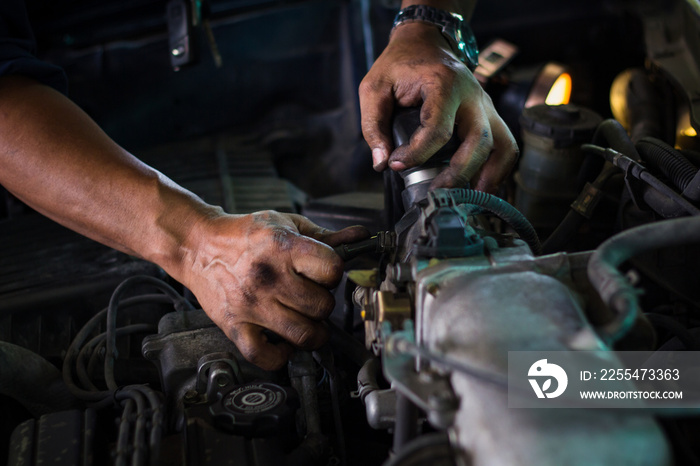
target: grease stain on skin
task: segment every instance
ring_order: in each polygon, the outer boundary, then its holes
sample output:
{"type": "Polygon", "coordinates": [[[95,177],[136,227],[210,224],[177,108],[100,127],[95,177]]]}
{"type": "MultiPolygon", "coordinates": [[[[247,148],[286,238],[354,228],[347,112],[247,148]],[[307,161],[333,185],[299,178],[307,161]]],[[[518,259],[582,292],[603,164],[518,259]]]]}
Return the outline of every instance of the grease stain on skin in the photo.
{"type": "Polygon", "coordinates": [[[261,262],[252,264],[252,270],[256,285],[258,285],[261,287],[268,288],[273,286],[277,283],[279,278],[278,274],[270,264],[261,262]]]}
{"type": "Polygon", "coordinates": [[[292,249],[294,241],[294,234],[284,229],[275,229],[273,236],[273,240],[277,246],[281,251],[287,251],[292,249]]]}
{"type": "Polygon", "coordinates": [[[244,288],[242,291],[242,295],[245,302],[248,307],[253,307],[257,304],[258,300],[255,294],[254,289],[244,288]]]}

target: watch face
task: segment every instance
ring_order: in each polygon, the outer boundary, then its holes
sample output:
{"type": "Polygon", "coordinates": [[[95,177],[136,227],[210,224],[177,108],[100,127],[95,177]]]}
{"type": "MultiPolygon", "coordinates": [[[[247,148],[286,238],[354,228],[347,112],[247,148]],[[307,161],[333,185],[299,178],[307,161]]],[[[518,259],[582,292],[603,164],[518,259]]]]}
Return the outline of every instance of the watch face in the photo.
{"type": "Polygon", "coordinates": [[[461,20],[461,16],[452,14],[461,21],[456,29],[456,43],[460,53],[460,57],[470,70],[474,71],[478,65],[478,47],[475,38],[471,29],[467,23],[461,20]]]}
{"type": "Polygon", "coordinates": [[[474,37],[469,28],[469,33],[459,44],[459,48],[462,49],[467,59],[466,63],[472,72],[475,70],[479,63],[478,56],[479,56],[479,52],[475,37],[474,37]]]}

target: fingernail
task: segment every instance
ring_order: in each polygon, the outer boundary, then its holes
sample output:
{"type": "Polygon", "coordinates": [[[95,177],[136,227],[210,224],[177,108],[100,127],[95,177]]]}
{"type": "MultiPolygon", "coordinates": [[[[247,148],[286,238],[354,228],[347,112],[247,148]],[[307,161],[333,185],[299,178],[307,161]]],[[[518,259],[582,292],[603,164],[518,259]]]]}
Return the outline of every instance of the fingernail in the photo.
{"type": "Polygon", "coordinates": [[[389,164],[392,170],[402,170],[406,168],[405,164],[399,161],[391,161],[389,164]]]}
{"type": "Polygon", "coordinates": [[[376,171],[382,169],[387,158],[387,154],[385,150],[381,148],[374,148],[372,151],[373,167],[376,171]]]}

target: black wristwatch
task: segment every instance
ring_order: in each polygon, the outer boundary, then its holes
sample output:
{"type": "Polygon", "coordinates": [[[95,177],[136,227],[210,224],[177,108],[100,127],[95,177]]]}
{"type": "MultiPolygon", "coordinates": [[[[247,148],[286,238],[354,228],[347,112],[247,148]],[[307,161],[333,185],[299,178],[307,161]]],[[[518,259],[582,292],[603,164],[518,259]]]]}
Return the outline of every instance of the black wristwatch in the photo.
{"type": "Polygon", "coordinates": [[[469,24],[465,21],[461,15],[425,5],[411,5],[399,11],[394,20],[392,31],[398,26],[403,23],[410,22],[425,22],[439,27],[442,33],[448,41],[455,54],[473,72],[478,65],[478,47],[474,36],[469,24]]]}

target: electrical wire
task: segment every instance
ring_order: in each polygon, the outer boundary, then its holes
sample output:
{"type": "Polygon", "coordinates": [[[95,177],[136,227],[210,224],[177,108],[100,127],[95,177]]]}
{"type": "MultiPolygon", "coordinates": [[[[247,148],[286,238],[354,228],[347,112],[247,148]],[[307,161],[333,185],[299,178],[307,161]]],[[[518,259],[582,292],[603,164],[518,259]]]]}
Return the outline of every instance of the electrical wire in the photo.
{"type": "Polygon", "coordinates": [[[116,288],[112,295],[107,309],[106,322],[106,349],[104,369],[106,385],[111,390],[116,390],[118,386],[114,377],[114,366],[117,355],[116,350],[116,322],[119,303],[124,295],[128,290],[136,285],[147,285],[152,286],[161,291],[171,299],[176,309],[181,309],[194,310],[193,306],[175,290],[171,286],[159,279],[150,276],[142,275],[138,275],[126,279],[116,288]]]}
{"type": "MultiPolygon", "coordinates": [[[[72,370],[74,361],[77,357],[83,344],[87,339],[89,335],[95,331],[106,317],[108,309],[106,308],[100,311],[87,322],[76,335],[70,345],[66,353],[63,363],[62,370],[62,374],[64,382],[72,393],[78,398],[90,402],[98,402],[111,397],[112,391],[108,390],[96,391],[84,390],[76,385],[72,375],[72,370]]],[[[165,303],[172,303],[171,299],[165,295],[159,294],[149,294],[123,300],[120,304],[120,309],[142,304],[165,303]]]]}
{"type": "Polygon", "coordinates": [[[144,385],[134,385],[118,388],[114,376],[114,365],[116,357],[116,338],[136,333],[151,332],[157,329],[149,324],[135,324],[119,328],[116,327],[117,312],[127,307],[144,304],[173,304],[176,310],[192,310],[194,306],[166,283],[150,276],[136,276],[124,280],[113,293],[108,306],[90,319],[79,331],[69,346],[63,363],[62,372],[64,382],[75,396],[89,403],[96,409],[107,407],[117,402],[124,406],[119,427],[115,463],[119,465],[145,465],[149,457],[152,465],[158,464],[160,442],[163,432],[164,416],[161,399],[155,391],[144,385]],[[105,349],[104,374],[108,390],[100,390],[91,380],[90,375],[97,366],[103,345],[105,349]],[[164,294],[149,294],[128,298],[123,298],[124,293],[135,285],[145,285],[154,287],[164,294]],[[106,331],[88,339],[106,319],[106,331]],[[73,370],[77,375],[82,388],[73,379],[73,370]],[[132,448],[128,448],[131,436],[132,448]],[[132,434],[132,420],[135,420],[132,434]]]}
{"type": "Polygon", "coordinates": [[[115,466],[127,466],[128,463],[126,458],[130,451],[128,446],[131,422],[131,419],[135,405],[133,400],[126,400],[124,403],[124,407],[120,421],[117,441],[115,466]]]}
{"type": "MultiPolygon", "coordinates": [[[[90,379],[89,374],[91,373],[87,367],[83,363],[89,354],[92,359],[92,354],[99,349],[103,347],[106,337],[106,333],[101,333],[93,338],[85,344],[79,353],[76,362],[76,373],[82,385],[93,391],[99,390],[90,379]]],[[[158,330],[156,326],[149,324],[135,324],[119,328],[116,331],[118,338],[138,333],[154,333],[158,330]]]]}
{"type": "Polygon", "coordinates": [[[673,201],[688,213],[695,216],[700,215],[700,208],[696,207],[686,199],[650,173],[640,164],[626,156],[612,149],[605,149],[601,147],[590,144],[584,144],[580,147],[583,151],[596,154],[603,157],[614,165],[620,168],[626,173],[642,181],[673,201]]]}

